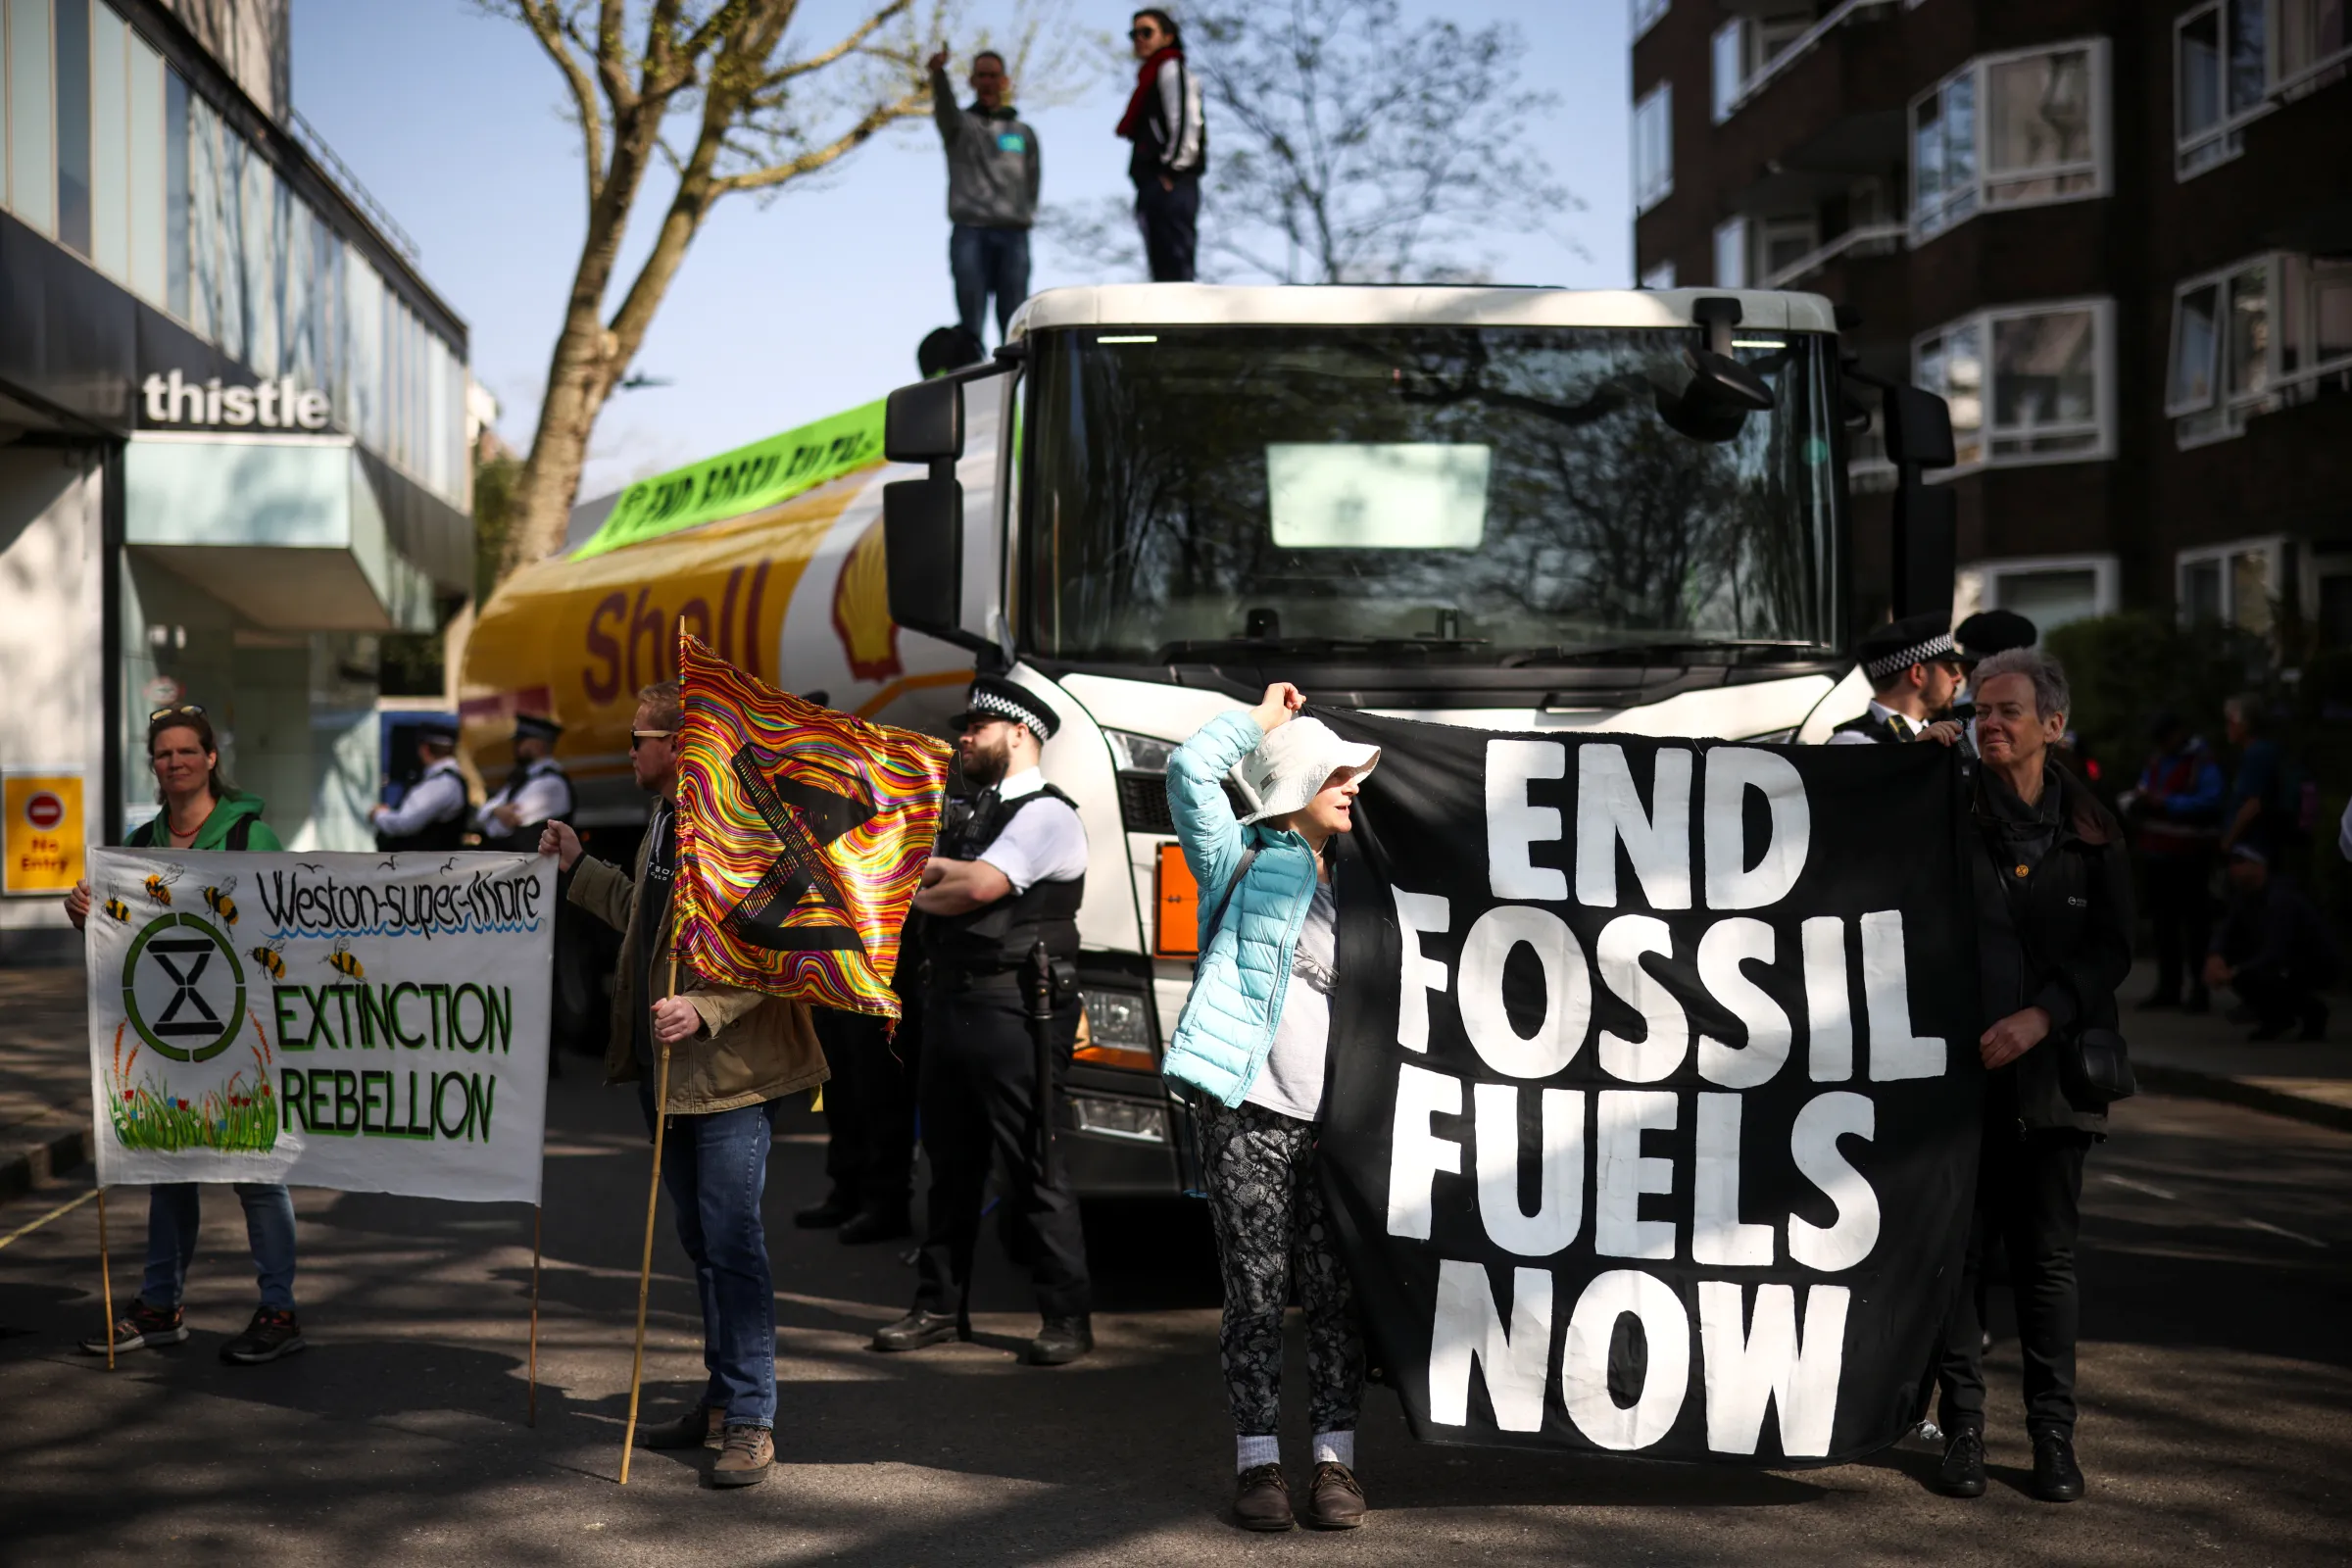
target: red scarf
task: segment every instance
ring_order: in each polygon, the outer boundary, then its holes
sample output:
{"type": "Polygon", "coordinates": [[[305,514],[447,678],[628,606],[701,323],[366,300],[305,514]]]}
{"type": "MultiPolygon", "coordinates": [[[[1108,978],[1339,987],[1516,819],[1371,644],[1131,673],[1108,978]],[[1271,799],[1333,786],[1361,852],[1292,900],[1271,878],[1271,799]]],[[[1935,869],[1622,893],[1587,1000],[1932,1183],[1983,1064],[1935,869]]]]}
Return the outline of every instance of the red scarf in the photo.
{"type": "Polygon", "coordinates": [[[1182,48],[1169,44],[1159,49],[1147,58],[1140,67],[1138,83],[1115,132],[1121,138],[1134,140],[1142,123],[1148,97],[1164,63],[1169,60],[1184,58],[1182,48]]]}

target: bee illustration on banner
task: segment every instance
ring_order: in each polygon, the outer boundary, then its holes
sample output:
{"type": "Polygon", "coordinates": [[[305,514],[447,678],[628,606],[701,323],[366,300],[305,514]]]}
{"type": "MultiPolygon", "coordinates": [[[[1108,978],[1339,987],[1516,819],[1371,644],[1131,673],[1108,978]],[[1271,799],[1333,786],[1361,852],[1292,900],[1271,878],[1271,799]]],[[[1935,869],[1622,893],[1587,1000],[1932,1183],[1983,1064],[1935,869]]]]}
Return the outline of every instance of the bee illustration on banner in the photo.
{"type": "Polygon", "coordinates": [[[248,956],[275,980],[282,981],[285,975],[285,967],[282,955],[286,940],[280,940],[249,950],[248,956]]]}
{"type": "Polygon", "coordinates": [[[350,953],[348,937],[338,937],[327,958],[330,967],[354,980],[364,980],[365,970],[360,960],[350,953]]]}
{"type": "Polygon", "coordinates": [[[232,896],[238,880],[233,874],[223,879],[220,886],[208,886],[203,889],[203,899],[207,906],[215,914],[233,927],[239,918],[232,896]]]}
{"type": "Polygon", "coordinates": [[[109,897],[105,902],[103,906],[106,913],[120,923],[127,924],[131,916],[131,910],[121,899],[109,897]]]}
{"type": "Polygon", "coordinates": [[[157,904],[170,907],[173,902],[169,888],[178,881],[182,873],[182,867],[172,866],[161,872],[152,874],[144,879],[143,886],[146,895],[157,904]]]}

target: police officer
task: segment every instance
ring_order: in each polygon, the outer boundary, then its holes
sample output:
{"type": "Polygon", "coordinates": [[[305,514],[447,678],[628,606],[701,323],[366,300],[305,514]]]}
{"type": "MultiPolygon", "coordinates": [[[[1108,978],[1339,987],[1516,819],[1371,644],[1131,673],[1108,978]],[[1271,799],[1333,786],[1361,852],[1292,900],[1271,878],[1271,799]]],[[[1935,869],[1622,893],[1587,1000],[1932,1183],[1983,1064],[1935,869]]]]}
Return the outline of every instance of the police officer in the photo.
{"type": "Polygon", "coordinates": [[[423,773],[409,789],[396,808],[378,804],[370,810],[380,847],[387,851],[451,851],[461,847],[466,826],[467,789],[454,757],[457,738],[455,727],[434,719],[417,725],[415,732],[418,756],[425,765],[423,773]]]}
{"type": "Polygon", "coordinates": [[[1859,650],[1862,669],[1875,694],[1865,713],[1837,727],[1828,744],[1898,743],[1925,738],[1950,744],[1958,736],[1959,724],[1936,716],[1949,708],[1966,675],[1961,655],[1940,615],[1921,614],[1877,627],[1863,637],[1859,650]]]}
{"type": "Polygon", "coordinates": [[[536,854],[544,825],[550,821],[568,821],[573,811],[573,792],[562,766],[552,755],[564,728],[550,717],[522,712],[516,716],[514,746],[516,764],[502,788],[490,797],[473,816],[484,849],[536,854]]]}
{"type": "Polygon", "coordinates": [[[1077,1205],[1050,1152],[1041,1162],[1037,1107],[1051,1104],[1074,1046],[1080,1010],[1073,974],[1089,843],[1073,803],[1039,772],[1042,744],[1058,728],[1058,715],[1038,695],[1006,679],[986,675],[972,683],[960,723],[959,760],[966,783],[981,790],[968,814],[957,812],[944,828],[913,904],[923,915],[927,977],[918,1097],[922,1143],[933,1172],[916,1298],[906,1316],[875,1334],[876,1350],[911,1350],[969,1334],[966,1301],[991,1155],[1000,1156],[1009,1175],[1004,1220],[1008,1250],[1031,1267],[1044,1326],[1025,1351],[1031,1365],[1064,1364],[1091,1351],[1090,1290],[1077,1205]],[[1036,1041],[1025,1013],[1023,983],[1032,949],[1042,943],[1055,970],[1047,1044],[1054,1079],[1039,1095],[1036,1041]]]}

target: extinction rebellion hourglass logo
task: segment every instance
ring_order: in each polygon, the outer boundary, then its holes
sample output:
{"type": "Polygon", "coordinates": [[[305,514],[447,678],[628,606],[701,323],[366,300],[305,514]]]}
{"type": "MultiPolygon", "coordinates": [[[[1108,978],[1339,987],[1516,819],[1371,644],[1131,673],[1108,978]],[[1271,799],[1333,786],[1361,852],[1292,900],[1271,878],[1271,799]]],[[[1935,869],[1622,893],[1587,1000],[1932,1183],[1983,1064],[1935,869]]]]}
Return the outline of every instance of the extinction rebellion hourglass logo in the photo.
{"type": "Polygon", "coordinates": [[[245,1023],[247,985],[233,947],[217,928],[193,912],[179,911],[161,916],[146,926],[133,941],[123,961],[122,990],[125,1014],[144,1045],[172,1060],[194,1063],[207,1061],[228,1049],[245,1023]]]}

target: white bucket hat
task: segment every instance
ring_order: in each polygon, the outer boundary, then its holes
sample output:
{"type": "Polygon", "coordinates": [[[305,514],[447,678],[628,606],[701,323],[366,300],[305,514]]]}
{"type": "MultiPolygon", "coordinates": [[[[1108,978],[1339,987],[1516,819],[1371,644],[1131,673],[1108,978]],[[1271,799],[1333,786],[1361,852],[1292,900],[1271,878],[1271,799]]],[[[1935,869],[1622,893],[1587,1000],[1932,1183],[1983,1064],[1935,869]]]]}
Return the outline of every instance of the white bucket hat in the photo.
{"type": "Polygon", "coordinates": [[[1359,777],[1374,768],[1381,753],[1377,747],[1345,741],[1319,719],[1295,718],[1271,731],[1228,775],[1250,809],[1241,819],[1248,824],[1299,809],[1319,793],[1333,773],[1346,770],[1359,777]]]}

